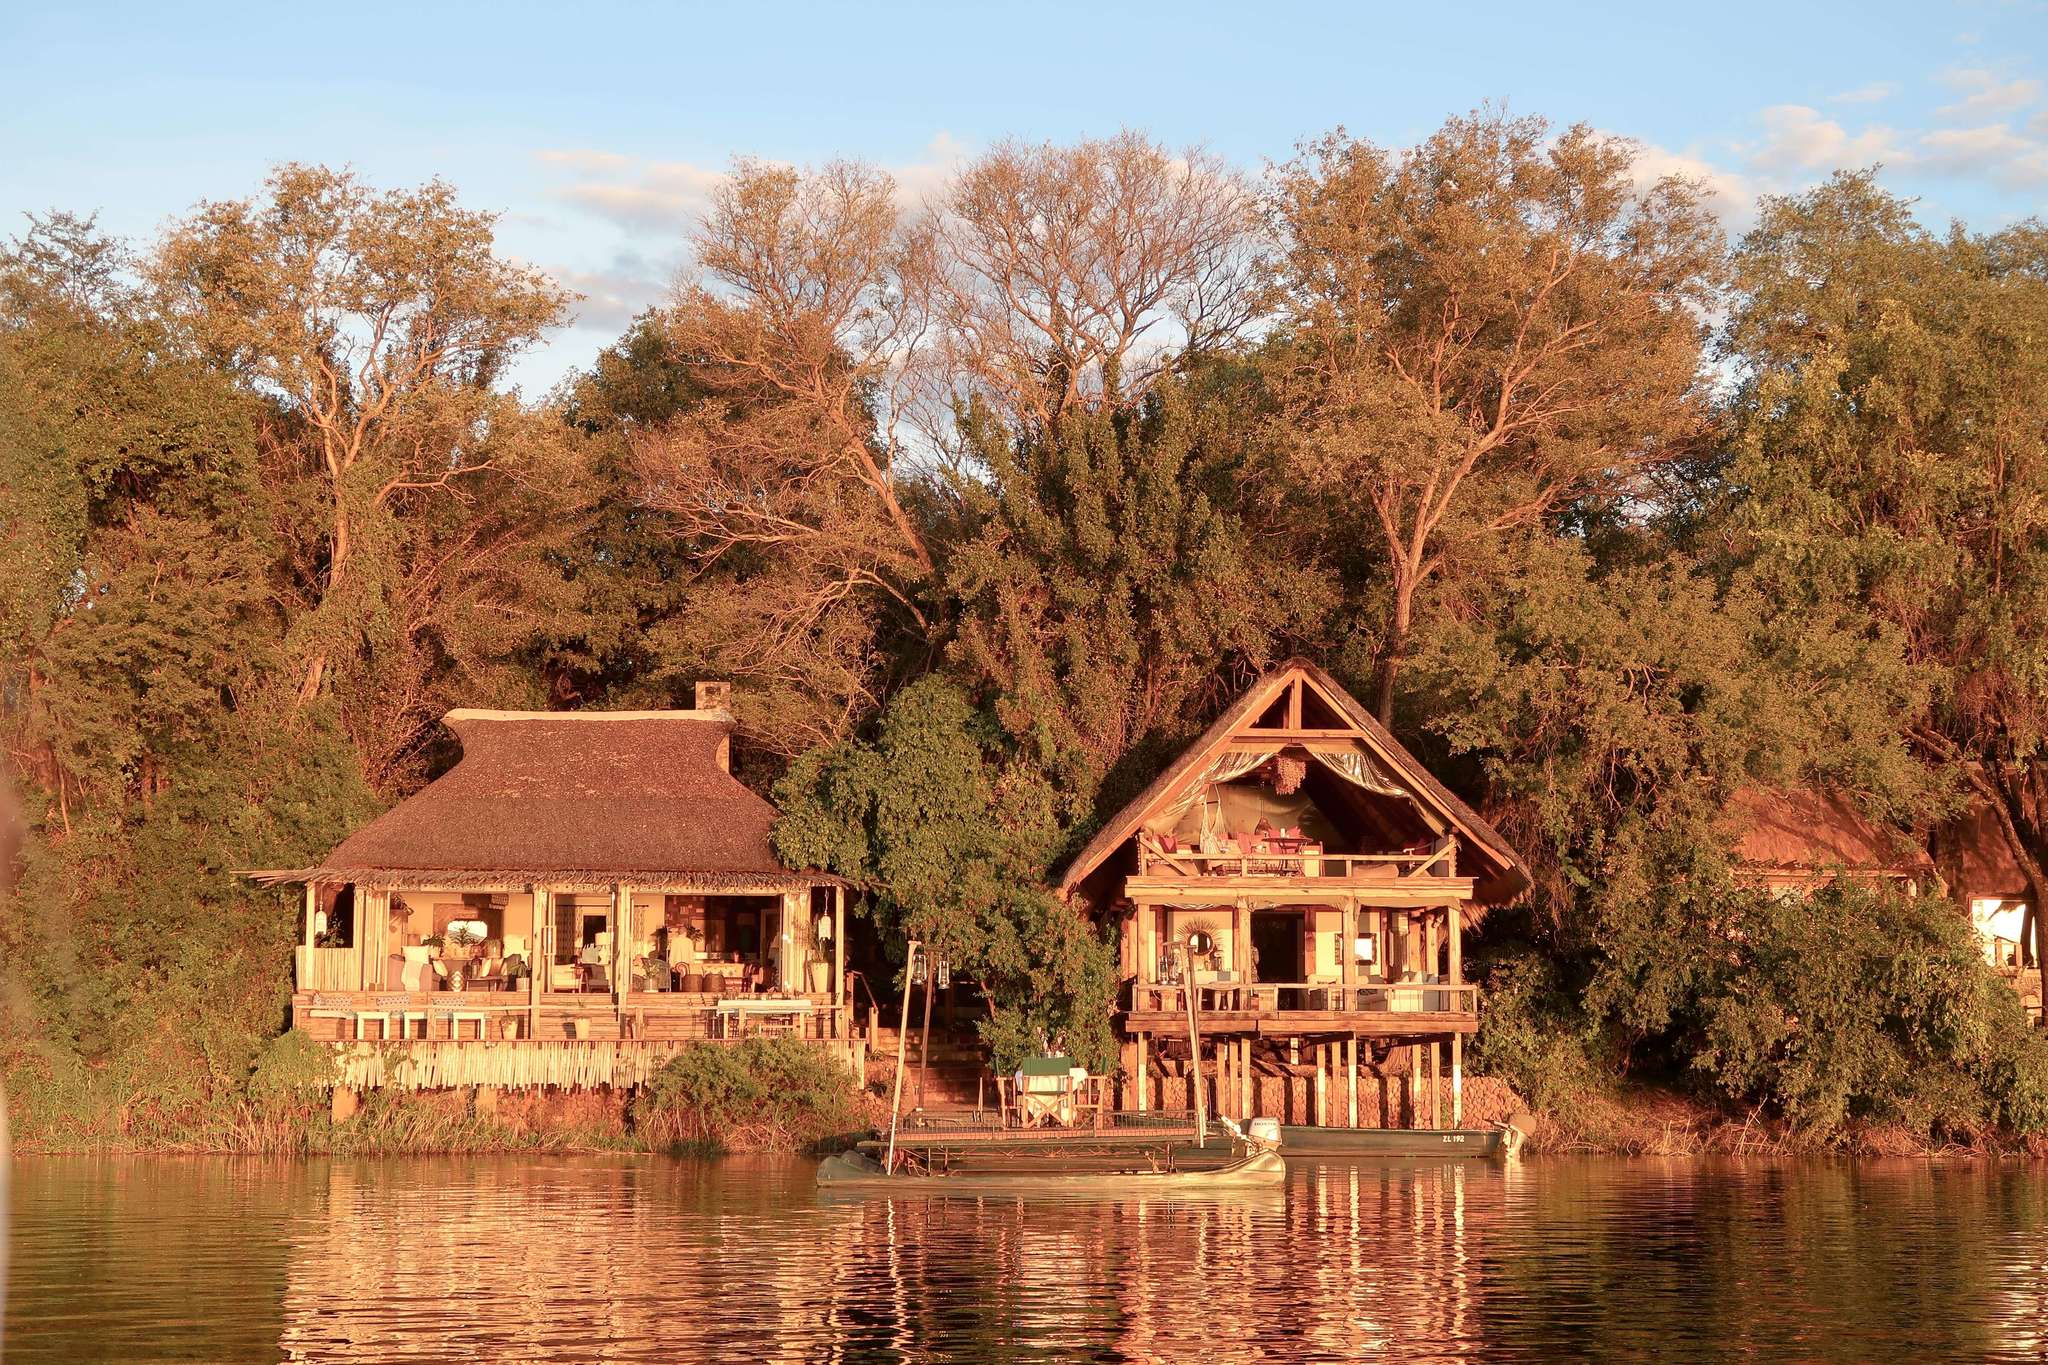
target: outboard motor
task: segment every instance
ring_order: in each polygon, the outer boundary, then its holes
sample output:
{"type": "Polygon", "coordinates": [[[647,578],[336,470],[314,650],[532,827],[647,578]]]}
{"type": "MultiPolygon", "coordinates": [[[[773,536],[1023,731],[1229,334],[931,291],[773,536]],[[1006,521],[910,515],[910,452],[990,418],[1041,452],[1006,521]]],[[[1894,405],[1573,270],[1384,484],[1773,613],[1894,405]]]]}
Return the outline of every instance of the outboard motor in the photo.
{"type": "Polygon", "coordinates": [[[1247,1138],[1248,1146],[1254,1151],[1277,1151],[1282,1146],[1279,1120],[1272,1117],[1255,1117],[1250,1122],[1247,1138]]]}

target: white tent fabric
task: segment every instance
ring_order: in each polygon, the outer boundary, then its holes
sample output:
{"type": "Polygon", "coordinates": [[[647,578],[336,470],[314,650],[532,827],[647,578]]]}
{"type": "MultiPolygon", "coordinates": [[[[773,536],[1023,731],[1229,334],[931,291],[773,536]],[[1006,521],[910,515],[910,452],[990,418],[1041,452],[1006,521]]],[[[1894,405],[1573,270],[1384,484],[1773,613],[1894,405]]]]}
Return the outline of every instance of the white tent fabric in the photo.
{"type": "Polygon", "coordinates": [[[1412,795],[1397,777],[1376,759],[1356,747],[1337,752],[1311,749],[1312,755],[1329,770],[1356,785],[1382,795],[1412,799],[1412,795]]]}
{"type": "Polygon", "coordinates": [[[1225,751],[1213,760],[1200,780],[1190,784],[1176,800],[1150,814],[1143,826],[1147,832],[1157,835],[1175,830],[1182,822],[1182,818],[1204,798],[1212,786],[1232,780],[1256,769],[1273,756],[1277,749],[1259,751],[1225,751]]]}

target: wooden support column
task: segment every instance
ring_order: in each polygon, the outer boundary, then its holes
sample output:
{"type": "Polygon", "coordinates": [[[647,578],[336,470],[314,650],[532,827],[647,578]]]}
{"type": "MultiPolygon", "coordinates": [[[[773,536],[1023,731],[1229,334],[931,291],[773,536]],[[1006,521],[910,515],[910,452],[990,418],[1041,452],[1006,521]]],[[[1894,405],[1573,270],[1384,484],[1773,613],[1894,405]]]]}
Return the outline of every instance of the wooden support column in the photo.
{"type": "Polygon", "coordinates": [[[1341,1008],[1348,1011],[1356,1007],[1356,949],[1358,908],[1356,895],[1348,895],[1341,909],[1339,956],[1340,960],[1340,979],[1343,990],[1341,1008]]]}
{"type": "Polygon", "coordinates": [[[1311,1079],[1310,1124],[1320,1127],[1325,1125],[1326,1094],[1325,1076],[1326,1064],[1323,1044],[1312,1044],[1311,1049],[1314,1055],[1314,1072],[1311,1079]]]}
{"type": "Polygon", "coordinates": [[[1448,940],[1448,978],[1451,985],[1462,985],[1462,908],[1455,903],[1446,908],[1448,940]]]}
{"type": "Polygon", "coordinates": [[[533,886],[532,891],[533,920],[529,960],[528,1017],[526,1036],[529,1040],[539,1038],[541,999],[552,964],[553,905],[551,890],[542,886],[533,886]]]}
{"type": "Polygon", "coordinates": [[[1358,1040],[1355,1034],[1346,1040],[1345,1049],[1348,1101],[1347,1109],[1348,1115],[1347,1126],[1356,1129],[1359,1125],[1359,1093],[1358,1040]]]}
{"type": "Polygon", "coordinates": [[[1429,1113],[1431,1129],[1441,1129],[1442,1054],[1441,1050],[1442,1044],[1434,1040],[1428,1045],[1429,1057],[1429,1113]]]}
{"type": "MultiPolygon", "coordinates": [[[[610,965],[616,1014],[623,1020],[630,987],[630,956],[632,933],[632,888],[624,884],[614,884],[611,930],[612,961],[610,965]]],[[[785,921],[787,901],[785,896],[785,921]]]]}
{"type": "Polygon", "coordinates": [[[1251,916],[1248,902],[1242,898],[1235,902],[1233,913],[1233,960],[1234,984],[1242,986],[1250,983],[1252,978],[1251,916]]]}
{"type": "Polygon", "coordinates": [[[1453,1128],[1461,1128],[1463,1124],[1462,1099],[1462,1035],[1452,1034],[1450,1041],[1451,1073],[1451,1120],[1453,1128]]]}
{"type": "Polygon", "coordinates": [[[840,1022],[836,1032],[842,1038],[850,1038],[852,1034],[852,1001],[845,973],[845,886],[834,886],[833,891],[833,971],[832,975],[834,1011],[840,1022]]]}
{"type": "Polygon", "coordinates": [[[1421,1096],[1423,1076],[1422,1043],[1409,1044],[1409,1057],[1410,1067],[1408,1105],[1408,1127],[1413,1130],[1422,1126],[1421,1096]]]}
{"type": "Polygon", "coordinates": [[[1248,1037],[1240,1042],[1241,1053],[1242,1117],[1245,1122],[1254,1117],[1255,1099],[1255,1074],[1252,1062],[1252,1040],[1248,1037]]]}
{"type": "Polygon", "coordinates": [[[1149,1034],[1139,1033],[1136,1042],[1136,1067],[1135,1086],[1136,1106],[1139,1113],[1149,1112],[1149,1034]]]}

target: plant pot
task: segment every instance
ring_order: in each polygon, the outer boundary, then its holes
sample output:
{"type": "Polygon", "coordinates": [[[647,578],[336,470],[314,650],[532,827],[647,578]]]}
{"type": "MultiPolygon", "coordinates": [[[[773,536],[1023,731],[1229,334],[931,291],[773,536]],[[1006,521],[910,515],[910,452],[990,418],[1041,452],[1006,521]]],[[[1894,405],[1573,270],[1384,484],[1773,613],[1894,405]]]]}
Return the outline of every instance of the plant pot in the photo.
{"type": "Polygon", "coordinates": [[[824,993],[830,989],[831,963],[823,961],[812,961],[807,966],[809,989],[812,993],[824,993]]]}

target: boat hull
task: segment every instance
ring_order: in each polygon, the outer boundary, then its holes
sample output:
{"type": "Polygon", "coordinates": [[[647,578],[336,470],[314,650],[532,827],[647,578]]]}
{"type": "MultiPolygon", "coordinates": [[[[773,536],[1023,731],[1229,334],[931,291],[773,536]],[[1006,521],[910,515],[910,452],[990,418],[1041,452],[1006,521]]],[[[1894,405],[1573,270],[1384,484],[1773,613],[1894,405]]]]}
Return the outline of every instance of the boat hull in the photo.
{"type": "Polygon", "coordinates": [[[1499,1128],[1442,1130],[1349,1128],[1282,1126],[1282,1150],[1295,1155],[1378,1156],[1394,1158],[1471,1159],[1494,1159],[1505,1155],[1505,1131],[1499,1128]]]}
{"type": "Polygon", "coordinates": [[[1143,1169],[1067,1171],[1050,1161],[1041,1169],[965,1170],[928,1174],[889,1174],[871,1157],[856,1152],[828,1157],[820,1166],[816,1180],[821,1188],[921,1193],[1040,1192],[1122,1198],[1158,1192],[1192,1192],[1254,1188],[1284,1183],[1287,1166],[1278,1152],[1262,1151],[1210,1169],[1162,1171],[1143,1169]]]}

